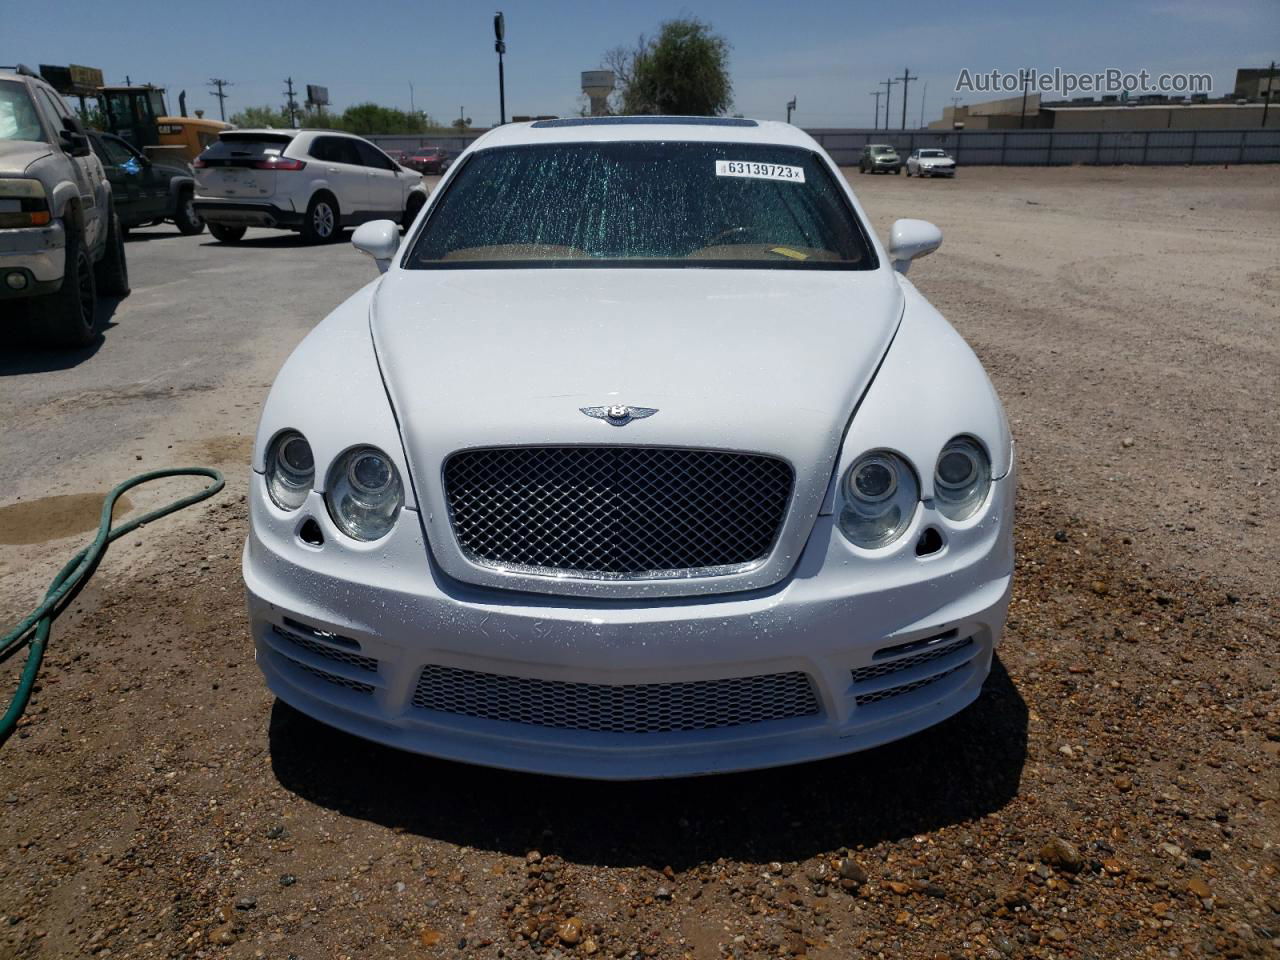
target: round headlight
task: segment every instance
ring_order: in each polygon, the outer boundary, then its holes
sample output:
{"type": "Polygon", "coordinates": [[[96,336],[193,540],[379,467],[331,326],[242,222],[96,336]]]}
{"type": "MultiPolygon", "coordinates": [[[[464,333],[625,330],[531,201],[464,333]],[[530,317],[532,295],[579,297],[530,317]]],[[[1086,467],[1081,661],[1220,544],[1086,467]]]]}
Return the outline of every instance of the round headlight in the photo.
{"type": "Polygon", "coordinates": [[[283,431],[273,440],[267,452],[266,463],[266,487],[271,500],[281,509],[289,511],[298,509],[305,501],[314,481],[314,460],[308,441],[297,431],[283,431]]]}
{"type": "Polygon", "coordinates": [[[343,532],[357,540],[370,541],[380,539],[390,531],[404,502],[402,483],[394,464],[382,451],[372,447],[359,447],[345,453],[337,459],[331,471],[326,498],[331,517],[343,532]]]}
{"type": "Polygon", "coordinates": [[[985,502],[991,485],[991,463],[985,451],[973,438],[961,436],[951,440],[940,453],[935,470],[934,484],[937,507],[949,519],[960,521],[973,516],[985,502]]]}
{"type": "Polygon", "coordinates": [[[914,471],[904,459],[887,451],[878,451],[863,455],[847,472],[843,485],[843,501],[839,518],[839,526],[844,535],[856,545],[867,548],[885,547],[901,536],[909,526],[919,499],[919,487],[914,471]]]}

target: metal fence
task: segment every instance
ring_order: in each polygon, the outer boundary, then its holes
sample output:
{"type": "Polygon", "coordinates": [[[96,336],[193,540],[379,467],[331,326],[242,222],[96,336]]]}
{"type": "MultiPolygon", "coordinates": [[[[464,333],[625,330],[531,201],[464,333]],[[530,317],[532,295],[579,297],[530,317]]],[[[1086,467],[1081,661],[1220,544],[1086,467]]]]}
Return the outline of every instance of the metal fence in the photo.
{"type": "MultiPolygon", "coordinates": [[[[863,146],[869,143],[892,143],[903,156],[921,146],[943,148],[962,165],[1172,164],[1244,164],[1280,162],[1280,128],[1224,130],[1178,130],[1162,129],[1121,131],[1027,130],[985,130],[957,131],[925,130],[892,131],[861,129],[807,129],[839,165],[856,165],[863,146]]],[[[480,133],[448,136],[376,136],[369,138],[386,148],[409,150],[428,144],[457,153],[469,146],[480,133]]]]}
{"type": "Polygon", "coordinates": [[[1243,164],[1280,162],[1280,129],[1178,130],[1161,129],[1120,131],[1028,130],[952,131],[930,130],[888,131],[837,129],[807,130],[841,166],[857,164],[862,147],[869,143],[892,143],[903,156],[917,148],[943,148],[962,165],[1179,164],[1243,164]]]}

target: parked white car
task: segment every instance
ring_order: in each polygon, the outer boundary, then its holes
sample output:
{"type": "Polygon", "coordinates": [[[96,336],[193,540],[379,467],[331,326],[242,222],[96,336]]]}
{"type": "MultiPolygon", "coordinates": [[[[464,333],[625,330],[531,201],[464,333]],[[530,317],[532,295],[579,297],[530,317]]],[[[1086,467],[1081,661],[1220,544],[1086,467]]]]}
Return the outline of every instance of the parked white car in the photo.
{"type": "Polygon", "coordinates": [[[288,359],[268,396],[256,438],[243,572],[258,663],[278,698],[336,728],[417,752],[500,767],[593,778],[663,777],[756,768],[848,753],[909,735],[953,715],[978,697],[1006,616],[1013,564],[1014,447],[1002,407],[974,352],[904,276],[910,262],[938,248],[941,234],[925,221],[897,220],[886,249],[838,169],[813,139],[787,123],[637,116],[508,124],[484,135],[457,160],[402,243],[393,221],[364,224],[352,239],[384,272],[320,322],[288,359]]]}
{"type": "Polygon", "coordinates": [[[208,223],[213,236],[221,242],[240,241],[249,226],[274,227],[297,231],[307,243],[330,242],[341,235],[342,228],[389,217],[408,226],[429,195],[419,172],[399,165],[367,139],[328,130],[226,130],[193,163],[196,176],[195,210],[208,223]]]}
{"type": "Polygon", "coordinates": [[[935,176],[954,177],[956,170],[956,162],[944,150],[936,148],[919,148],[912,151],[907,160],[906,167],[908,176],[935,176]]]}

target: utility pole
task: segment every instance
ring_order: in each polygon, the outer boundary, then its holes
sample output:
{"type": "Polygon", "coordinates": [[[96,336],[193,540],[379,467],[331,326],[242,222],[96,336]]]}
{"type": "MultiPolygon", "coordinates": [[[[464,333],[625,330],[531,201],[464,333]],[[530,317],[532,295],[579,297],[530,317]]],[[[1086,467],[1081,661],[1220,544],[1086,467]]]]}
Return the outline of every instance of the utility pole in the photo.
{"type": "Polygon", "coordinates": [[[919,126],[921,130],[925,127],[924,117],[925,113],[925,103],[927,99],[927,81],[926,79],[922,94],[920,114],[920,121],[919,126]]]}
{"type": "MultiPolygon", "coordinates": [[[[901,127],[905,132],[908,101],[908,86],[910,81],[919,79],[918,76],[911,76],[909,72],[909,68],[904,68],[904,76],[900,78],[904,88],[903,93],[903,100],[902,123],[901,127]]],[[[888,125],[886,122],[886,130],[888,125]]]]}
{"type": "Polygon", "coordinates": [[[1262,115],[1262,125],[1265,129],[1271,98],[1275,83],[1275,61],[1273,60],[1270,65],[1269,71],[1267,93],[1264,102],[1264,109],[1262,115]]]}
{"type": "Polygon", "coordinates": [[[498,55],[498,68],[500,103],[500,124],[505,124],[505,89],[503,56],[506,51],[505,38],[505,25],[503,12],[499,11],[494,16],[495,50],[498,55]]]}
{"type": "Polygon", "coordinates": [[[883,94],[883,92],[878,90],[876,91],[872,91],[869,95],[875,97],[875,118],[873,126],[873,129],[878,130],[879,128],[879,110],[880,98],[883,94]]]}
{"type": "Polygon", "coordinates": [[[292,78],[290,77],[286,79],[287,89],[285,92],[286,98],[286,109],[289,115],[290,123],[291,128],[297,128],[296,113],[298,105],[295,96],[292,78]]]}
{"type": "Polygon", "coordinates": [[[1026,69],[1020,70],[1020,79],[1022,86],[1022,101],[1019,128],[1025,128],[1027,93],[1028,89],[1029,73],[1026,69]]]}
{"type": "Polygon", "coordinates": [[[885,97],[885,129],[889,130],[889,123],[891,99],[891,88],[901,80],[890,78],[885,81],[880,82],[880,85],[886,86],[885,97]]]}
{"type": "Polygon", "coordinates": [[[128,86],[132,86],[131,79],[130,75],[126,75],[125,81],[125,85],[128,86]]]}
{"type": "Polygon", "coordinates": [[[797,98],[794,96],[786,103],[786,122],[790,125],[792,113],[796,108],[797,102],[797,98]]]}
{"type": "Polygon", "coordinates": [[[225,123],[225,100],[228,96],[224,91],[224,87],[234,85],[229,81],[219,78],[213,78],[208,82],[207,86],[216,87],[216,92],[211,94],[219,99],[220,107],[220,117],[225,123]]]}
{"type": "Polygon", "coordinates": [[[410,96],[411,110],[411,114],[416,115],[416,109],[414,99],[414,86],[412,81],[408,81],[410,96]]]}

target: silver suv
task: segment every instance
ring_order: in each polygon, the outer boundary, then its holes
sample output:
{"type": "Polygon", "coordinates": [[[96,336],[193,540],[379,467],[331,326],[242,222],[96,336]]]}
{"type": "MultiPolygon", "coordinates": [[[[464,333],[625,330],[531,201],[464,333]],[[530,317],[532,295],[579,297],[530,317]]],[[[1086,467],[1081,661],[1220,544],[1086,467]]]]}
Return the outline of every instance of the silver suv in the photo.
{"type": "Polygon", "coordinates": [[[11,305],[22,300],[44,341],[66,347],[87,346],[99,336],[98,294],[124,296],[130,291],[121,230],[113,210],[110,183],[80,124],[55,89],[24,66],[13,72],[0,70],[0,337],[18,313],[11,305]]]}

